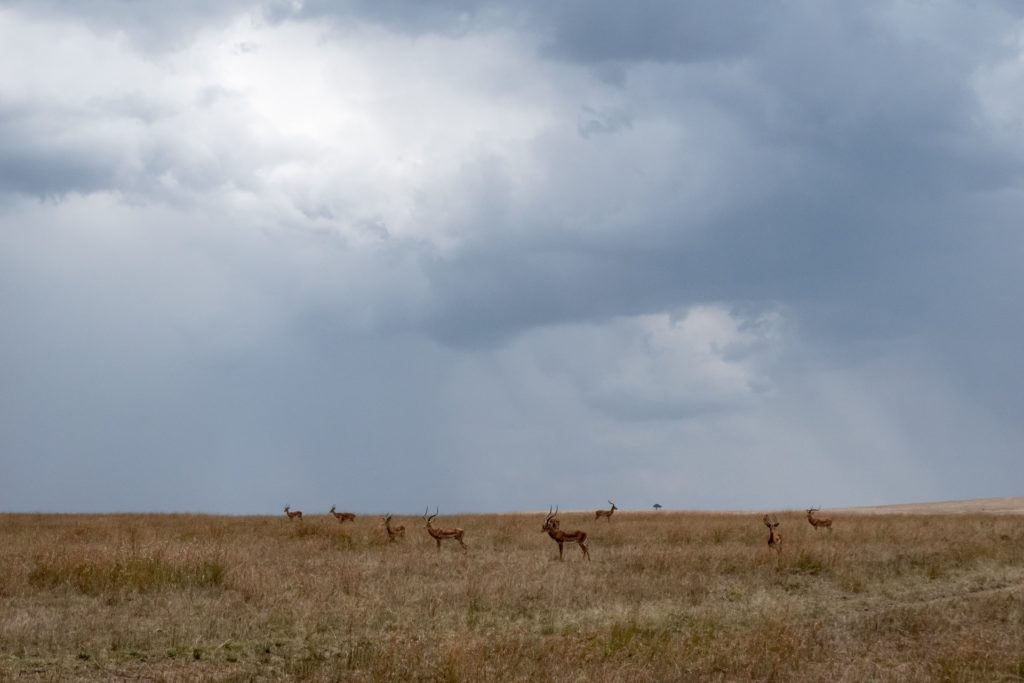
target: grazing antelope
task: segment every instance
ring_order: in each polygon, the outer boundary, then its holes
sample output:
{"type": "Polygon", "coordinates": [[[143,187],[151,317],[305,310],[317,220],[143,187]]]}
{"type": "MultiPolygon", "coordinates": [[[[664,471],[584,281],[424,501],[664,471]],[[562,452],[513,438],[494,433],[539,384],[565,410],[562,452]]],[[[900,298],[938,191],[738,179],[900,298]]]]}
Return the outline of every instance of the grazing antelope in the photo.
{"type": "Polygon", "coordinates": [[[602,517],[607,517],[609,523],[613,513],[618,509],[616,505],[610,500],[608,501],[611,506],[610,510],[599,510],[595,511],[595,522],[602,517]]]}
{"type": "Polygon", "coordinates": [[[438,550],[441,550],[441,541],[445,539],[453,538],[457,540],[464,550],[466,546],[463,540],[464,534],[464,530],[458,527],[448,528],[433,528],[432,523],[433,519],[438,515],[438,511],[428,517],[429,507],[425,511],[424,518],[426,523],[425,526],[428,533],[436,540],[438,550]]]}
{"type": "Polygon", "coordinates": [[[296,518],[298,518],[301,522],[303,518],[303,514],[301,510],[290,511],[290,504],[284,507],[284,512],[287,516],[289,520],[296,518]]]}
{"type": "Polygon", "coordinates": [[[781,555],[782,545],[782,535],[776,530],[779,525],[778,521],[766,514],[763,518],[763,522],[769,529],[768,545],[769,549],[774,550],[781,555]]]}
{"type": "Polygon", "coordinates": [[[341,523],[348,521],[354,522],[356,516],[354,513],[346,512],[336,512],[336,506],[332,505],[332,506],[329,512],[331,514],[341,523]]]}
{"type": "Polygon", "coordinates": [[[558,511],[556,507],[553,513],[549,506],[549,512],[542,527],[542,532],[547,532],[550,537],[557,542],[559,550],[559,560],[563,561],[563,544],[567,541],[573,541],[577,543],[581,549],[583,557],[590,561],[588,546],[588,536],[585,531],[579,530],[570,532],[562,531],[559,527],[559,521],[556,516],[558,511]]]}
{"type": "Polygon", "coordinates": [[[400,537],[404,538],[405,534],[405,525],[390,526],[390,522],[393,516],[389,514],[382,519],[390,542],[395,541],[396,537],[400,537]]]}
{"type": "Polygon", "coordinates": [[[820,511],[820,508],[806,509],[808,522],[816,529],[820,527],[824,527],[831,531],[832,525],[832,518],[819,518],[814,516],[815,512],[820,511]]]}

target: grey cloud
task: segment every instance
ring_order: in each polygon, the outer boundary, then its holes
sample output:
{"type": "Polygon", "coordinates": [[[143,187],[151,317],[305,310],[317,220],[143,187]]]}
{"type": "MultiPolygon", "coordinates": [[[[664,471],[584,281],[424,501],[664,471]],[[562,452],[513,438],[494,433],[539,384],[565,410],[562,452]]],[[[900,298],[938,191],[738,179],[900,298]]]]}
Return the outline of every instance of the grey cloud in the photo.
{"type": "Polygon", "coordinates": [[[109,165],[92,154],[76,154],[60,149],[19,149],[13,144],[9,143],[0,147],[0,191],[17,192],[31,194],[44,198],[54,198],[70,192],[92,192],[109,187],[112,175],[109,165]]]}
{"type": "Polygon", "coordinates": [[[127,37],[138,50],[145,53],[153,53],[177,50],[188,44],[199,30],[226,22],[254,6],[250,0],[183,0],[169,4],[150,0],[127,3],[116,0],[9,0],[6,4],[22,12],[28,12],[44,20],[66,21],[70,19],[84,25],[101,34],[119,34],[127,37]]]}
{"type": "Polygon", "coordinates": [[[0,194],[14,192],[52,198],[71,192],[92,192],[110,187],[116,174],[117,155],[94,141],[67,134],[67,128],[76,125],[75,117],[70,113],[55,115],[51,112],[37,112],[25,107],[0,109],[0,194]]]}
{"type": "MultiPolygon", "coordinates": [[[[824,34],[806,41],[782,29],[757,63],[756,80],[749,85],[765,99],[751,102],[711,90],[705,101],[729,120],[742,121],[750,138],[767,147],[760,158],[736,154],[737,181],[773,182],[772,155],[784,163],[784,181],[767,196],[742,197],[743,185],[734,181],[737,205],[716,207],[708,218],[695,220],[686,210],[657,214],[673,200],[651,193],[652,209],[635,224],[616,225],[617,247],[602,264],[594,239],[584,234],[564,251],[590,264],[580,269],[569,259],[556,268],[538,268],[547,248],[543,242],[520,249],[492,240],[494,264],[478,268],[485,281],[507,277],[508,288],[452,285],[460,309],[471,315],[480,308],[460,298],[484,291],[513,299],[495,310],[511,311],[507,320],[527,318],[533,310],[540,325],[570,309],[585,317],[603,306],[615,311],[618,286],[629,290],[620,297],[639,309],[711,299],[784,299],[802,303],[806,316],[830,315],[824,308],[845,301],[846,315],[865,326],[861,334],[887,334],[886,327],[912,325],[928,314],[931,283],[949,276],[945,255],[961,253],[974,236],[961,225],[991,219],[983,215],[964,215],[974,193],[1017,186],[1019,161],[1014,150],[1002,148],[979,118],[968,80],[978,64],[966,53],[888,39],[891,49],[871,52],[886,29],[874,26],[871,32],[861,24],[851,37],[843,24],[832,24],[824,34]],[[849,56],[829,51],[825,43],[848,41],[849,56]],[[658,244],[646,254],[636,246],[652,239],[658,244]],[[825,56],[809,62],[808,48],[825,56]],[[590,299],[582,292],[601,292],[590,299]]],[[[667,98],[650,111],[633,104],[636,135],[652,115],[687,117],[679,103],[667,98]]],[[[576,177],[571,160],[559,158],[565,179],[576,177]]],[[[688,161],[681,150],[679,165],[668,172],[682,176],[688,161]]],[[[459,278],[460,261],[441,278],[459,278]]],[[[483,265],[490,256],[472,255],[466,261],[483,265]]],[[[812,26],[797,24],[790,31],[808,34],[812,26]]],[[[467,325],[468,329],[496,330],[494,324],[467,325]]],[[[617,187],[600,189],[615,198],[617,187]]]]}
{"type": "Polygon", "coordinates": [[[471,32],[515,29],[541,36],[546,51],[551,57],[585,63],[654,61],[659,62],[688,62],[738,58],[757,39],[759,30],[771,13],[760,3],[746,1],[726,7],[709,0],[681,3],[664,0],[646,0],[628,5],[609,1],[552,3],[536,2],[513,3],[464,0],[440,5],[429,5],[401,0],[378,2],[359,0],[343,3],[308,0],[294,7],[284,3],[269,5],[268,14],[274,18],[328,18],[343,22],[369,21],[391,29],[415,34],[430,33],[457,36],[471,32]]]}
{"type": "Polygon", "coordinates": [[[599,2],[538,3],[531,6],[535,28],[550,31],[547,49],[551,55],[585,63],[654,61],[659,62],[696,62],[737,58],[751,50],[772,10],[762,3],[746,1],[725,6],[712,0],[680,3],[669,0],[648,0],[627,5],[603,0],[599,2]]]}
{"type": "Polygon", "coordinates": [[[480,26],[484,18],[487,26],[499,18],[508,18],[512,13],[507,11],[509,6],[499,3],[479,2],[475,0],[457,0],[440,4],[426,4],[401,0],[348,0],[339,3],[326,0],[305,0],[301,3],[275,2],[265,4],[266,17],[278,21],[289,19],[297,20],[326,18],[344,22],[367,22],[381,25],[393,30],[415,34],[430,33],[453,36],[463,35],[480,26]]]}
{"type": "MultiPolygon", "coordinates": [[[[133,202],[188,202],[196,195],[209,196],[227,186],[253,192],[260,184],[257,174],[261,169],[285,162],[291,155],[271,141],[256,142],[246,131],[227,127],[212,117],[201,123],[223,129],[195,128],[182,106],[129,93],[108,97],[95,97],[75,104],[27,103],[0,110],[0,193],[14,193],[44,198],[58,198],[71,193],[115,192],[133,202]]],[[[232,106],[231,95],[206,89],[197,95],[204,107],[232,106]]]]}
{"type": "Polygon", "coordinates": [[[152,124],[172,116],[176,113],[174,107],[168,103],[146,95],[140,92],[125,91],[113,96],[93,98],[83,104],[83,113],[87,113],[98,118],[136,120],[145,124],[152,124]]]}
{"type": "MultiPolygon", "coordinates": [[[[964,238],[948,220],[966,193],[1014,185],[1019,172],[1019,161],[979,127],[967,81],[976,66],[975,34],[967,34],[960,50],[901,39],[872,9],[826,7],[762,17],[755,11],[727,11],[758,30],[756,42],[739,30],[733,37],[751,59],[747,75],[726,86],[704,78],[668,79],[671,87],[660,91],[641,65],[633,68],[627,107],[581,105],[577,131],[589,140],[629,130],[634,140],[644,140],[646,123],[661,119],[680,129],[690,125],[695,104],[710,109],[708,119],[697,123],[715,134],[717,116],[742,133],[735,146],[757,139],[764,152],[727,151],[723,181],[730,173],[738,191],[771,179],[773,154],[791,165],[791,178],[766,197],[735,196],[698,214],[668,193],[692,171],[687,149],[680,144],[678,162],[659,170],[654,187],[637,196],[620,190],[638,159],[621,158],[622,171],[598,179],[621,187],[573,186],[579,171],[568,146],[544,161],[560,181],[531,205],[511,201],[500,159],[466,167],[466,192],[478,206],[467,220],[488,226],[490,238],[450,258],[426,260],[438,305],[426,325],[441,340],[498,341],[517,331],[564,320],[585,320],[713,300],[802,300],[802,314],[847,334],[851,320],[870,335],[921,313],[936,266],[904,267],[912,255],[954,253],[964,238]],[[583,201],[641,203],[628,220],[606,225],[612,244],[586,230],[549,241],[544,231],[562,231],[575,209],[556,204],[567,188],[583,201]],[[537,234],[507,239],[522,226],[537,234]],[[843,310],[842,317],[830,322],[831,310],[843,310]]],[[[607,44],[607,57],[576,43],[573,32],[552,39],[565,45],[551,53],[586,61],[684,61],[633,24],[656,23],[683,45],[686,26],[725,25],[697,4],[630,8],[588,5],[563,8],[552,27],[614,26],[648,46],[642,50],[607,44]]],[[[4,176],[10,189],[41,194],[102,189],[119,182],[122,190],[163,193],[165,189],[126,185],[118,153],[73,144],[63,149],[11,149],[4,176]]],[[[144,151],[141,181],[167,173],[183,187],[203,192],[226,182],[243,183],[253,158],[222,158],[223,150],[185,157],[176,140],[164,138],[144,151]]],[[[432,30],[474,10],[473,6],[421,9],[406,17],[400,4],[333,8],[305,2],[295,18],[345,13],[361,20],[401,23],[415,30],[432,30]]],[[[110,112],[150,120],[163,112],[152,104],[127,100],[110,112]]],[[[335,219],[330,202],[297,205],[308,220],[335,219]]],[[[39,139],[11,127],[10,140],[39,139]]],[[[712,65],[682,66],[691,75],[712,65]]],[[[701,155],[720,153],[713,142],[701,155]]]]}
{"type": "Polygon", "coordinates": [[[582,137],[587,138],[596,135],[613,133],[623,128],[628,128],[631,124],[631,119],[627,111],[615,108],[602,108],[598,109],[584,105],[581,109],[577,128],[582,137]]]}

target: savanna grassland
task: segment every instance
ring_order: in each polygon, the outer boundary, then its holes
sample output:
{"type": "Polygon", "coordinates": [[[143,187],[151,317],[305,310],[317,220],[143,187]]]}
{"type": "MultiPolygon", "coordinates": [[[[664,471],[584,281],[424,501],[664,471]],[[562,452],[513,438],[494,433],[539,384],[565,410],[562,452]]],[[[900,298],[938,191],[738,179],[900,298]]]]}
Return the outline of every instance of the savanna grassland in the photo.
{"type": "Polygon", "coordinates": [[[758,515],[619,512],[610,523],[587,514],[561,513],[562,529],[587,529],[593,561],[584,562],[575,544],[566,544],[566,561],[557,562],[557,545],[540,530],[544,514],[441,516],[434,525],[465,527],[467,552],[448,540],[439,553],[416,516],[392,520],[408,527],[405,540],[389,544],[378,516],[343,525],[323,515],[290,522],[281,517],[0,515],[0,680],[127,680],[580,681],[765,680],[792,681],[987,681],[1024,679],[1024,517],[1011,515],[836,515],[833,532],[811,529],[802,513],[779,513],[785,548],[779,557],[766,546],[767,532],[758,515]]]}

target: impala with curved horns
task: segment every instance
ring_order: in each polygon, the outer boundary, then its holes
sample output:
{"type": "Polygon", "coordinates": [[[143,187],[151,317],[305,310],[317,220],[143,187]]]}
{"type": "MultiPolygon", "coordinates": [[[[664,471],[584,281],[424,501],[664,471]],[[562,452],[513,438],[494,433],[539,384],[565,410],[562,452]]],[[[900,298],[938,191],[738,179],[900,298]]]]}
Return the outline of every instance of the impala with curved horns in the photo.
{"type": "Polygon", "coordinates": [[[590,561],[588,546],[588,535],[585,531],[579,530],[568,532],[561,530],[557,515],[558,507],[552,512],[549,506],[549,512],[542,527],[542,532],[547,532],[550,537],[558,543],[559,555],[559,560],[563,561],[563,545],[566,541],[575,542],[579,545],[583,556],[590,561]]]}
{"type": "Polygon", "coordinates": [[[614,512],[618,509],[614,502],[609,499],[609,503],[611,507],[609,510],[599,510],[595,511],[595,521],[599,520],[602,517],[606,517],[609,522],[614,512]]]}
{"type": "Polygon", "coordinates": [[[303,514],[301,510],[297,510],[293,511],[290,510],[290,504],[288,504],[283,509],[289,520],[297,518],[301,521],[303,518],[303,514]]]}
{"type": "Polygon", "coordinates": [[[808,522],[817,530],[820,527],[824,527],[831,531],[832,527],[832,518],[825,517],[823,518],[816,517],[813,513],[820,511],[820,507],[816,508],[811,508],[806,510],[808,522]]]}
{"type": "Polygon", "coordinates": [[[441,550],[441,540],[455,538],[464,550],[467,547],[463,541],[464,529],[456,527],[448,528],[436,528],[432,526],[432,521],[437,517],[439,510],[428,517],[429,507],[426,508],[424,516],[426,531],[436,540],[438,550],[441,550]]]}

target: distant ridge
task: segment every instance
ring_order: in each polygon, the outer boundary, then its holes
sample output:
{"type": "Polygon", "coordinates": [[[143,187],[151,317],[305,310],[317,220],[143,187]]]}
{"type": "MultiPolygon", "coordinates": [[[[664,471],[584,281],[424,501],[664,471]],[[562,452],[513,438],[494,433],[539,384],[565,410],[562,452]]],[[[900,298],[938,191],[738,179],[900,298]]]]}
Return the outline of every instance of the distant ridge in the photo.
{"type": "Polygon", "coordinates": [[[990,498],[920,503],[856,507],[833,509],[835,512],[865,514],[964,514],[977,513],[1000,514],[1024,514],[1024,497],[998,497],[990,498]]]}

